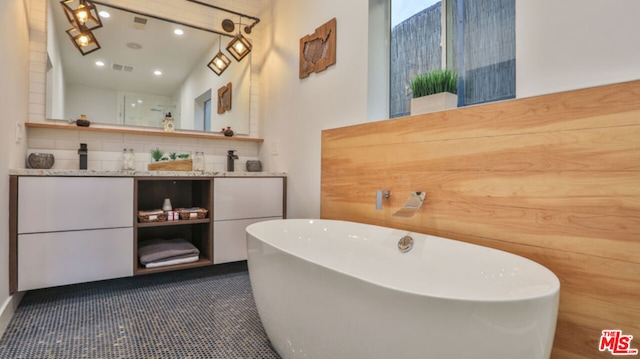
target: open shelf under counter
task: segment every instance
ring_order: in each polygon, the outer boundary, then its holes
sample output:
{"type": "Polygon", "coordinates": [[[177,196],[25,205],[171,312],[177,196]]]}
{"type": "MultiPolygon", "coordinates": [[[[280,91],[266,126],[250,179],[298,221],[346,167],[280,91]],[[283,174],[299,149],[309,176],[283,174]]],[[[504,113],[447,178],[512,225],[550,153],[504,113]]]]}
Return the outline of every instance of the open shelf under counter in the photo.
{"type": "Polygon", "coordinates": [[[169,220],[156,222],[137,222],[134,226],[134,275],[145,274],[166,271],[183,269],[213,264],[213,198],[213,178],[185,177],[134,177],[134,208],[136,212],[162,206],[165,200],[169,199],[174,208],[202,208],[207,210],[207,218],[193,219],[169,220]],[[171,240],[178,238],[185,239],[199,250],[199,260],[194,262],[171,265],[153,268],[147,268],[139,263],[138,249],[145,241],[157,239],[171,240]]]}

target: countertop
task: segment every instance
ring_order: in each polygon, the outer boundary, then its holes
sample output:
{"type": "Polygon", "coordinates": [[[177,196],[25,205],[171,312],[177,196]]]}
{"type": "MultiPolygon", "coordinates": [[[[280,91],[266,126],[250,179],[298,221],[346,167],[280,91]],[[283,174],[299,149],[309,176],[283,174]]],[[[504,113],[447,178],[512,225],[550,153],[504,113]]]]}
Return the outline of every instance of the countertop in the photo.
{"type": "Polygon", "coordinates": [[[9,175],[22,176],[53,176],[76,177],[282,177],[287,175],[283,172],[219,172],[207,171],[203,172],[199,171],[134,171],[136,170],[126,171],[124,170],[114,171],[80,170],[72,169],[9,169],[9,175]]]}

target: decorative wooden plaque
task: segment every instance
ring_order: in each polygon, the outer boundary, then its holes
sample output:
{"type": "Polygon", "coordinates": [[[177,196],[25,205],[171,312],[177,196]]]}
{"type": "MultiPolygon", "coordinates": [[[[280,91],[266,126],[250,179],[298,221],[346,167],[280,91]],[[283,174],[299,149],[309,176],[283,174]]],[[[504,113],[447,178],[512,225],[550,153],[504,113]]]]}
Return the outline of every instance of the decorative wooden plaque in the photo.
{"type": "Polygon", "coordinates": [[[336,63],[336,18],[335,17],[317,29],[313,34],[305,36],[300,39],[300,61],[299,78],[304,78],[313,72],[320,72],[324,70],[328,67],[336,63]]]}
{"type": "Polygon", "coordinates": [[[232,109],[232,83],[230,82],[225,86],[221,87],[218,91],[218,102],[217,113],[222,114],[232,109]]]}

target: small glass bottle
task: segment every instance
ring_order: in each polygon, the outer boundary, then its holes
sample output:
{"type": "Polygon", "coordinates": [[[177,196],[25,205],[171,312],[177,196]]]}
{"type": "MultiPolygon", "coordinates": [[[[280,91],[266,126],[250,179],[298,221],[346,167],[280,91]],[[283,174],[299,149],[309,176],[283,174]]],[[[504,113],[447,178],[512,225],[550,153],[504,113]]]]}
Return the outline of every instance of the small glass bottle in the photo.
{"type": "Polygon", "coordinates": [[[193,157],[193,165],[192,167],[193,171],[198,171],[203,172],[204,170],[205,164],[204,153],[202,152],[196,151],[193,157]]]}
{"type": "Polygon", "coordinates": [[[125,170],[135,170],[135,158],[133,149],[129,149],[125,148],[123,150],[123,158],[122,169],[125,170]]]}

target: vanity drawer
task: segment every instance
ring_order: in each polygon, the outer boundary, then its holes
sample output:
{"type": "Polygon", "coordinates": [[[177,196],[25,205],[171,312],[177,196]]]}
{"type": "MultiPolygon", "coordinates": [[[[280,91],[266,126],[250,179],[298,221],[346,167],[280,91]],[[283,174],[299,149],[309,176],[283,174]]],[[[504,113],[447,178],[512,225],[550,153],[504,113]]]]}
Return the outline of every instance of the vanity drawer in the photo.
{"type": "Polygon", "coordinates": [[[18,233],[31,233],[121,227],[131,227],[133,223],[133,178],[83,177],[20,177],[18,185],[18,233]]]}
{"type": "Polygon", "coordinates": [[[133,276],[133,228],[117,228],[111,229],[48,233],[23,234],[18,235],[18,290],[20,291],[99,280],[129,276],[133,276]]]}
{"type": "Polygon", "coordinates": [[[257,223],[262,221],[282,219],[282,217],[268,217],[264,218],[259,218],[239,220],[217,221],[214,224],[214,264],[218,264],[243,260],[247,260],[247,252],[246,227],[254,223],[257,223]]]}
{"type": "Polygon", "coordinates": [[[275,177],[273,178],[216,178],[214,181],[214,214],[213,216],[215,221],[223,220],[268,217],[283,217],[284,209],[283,197],[284,187],[284,178],[275,177]]]}

